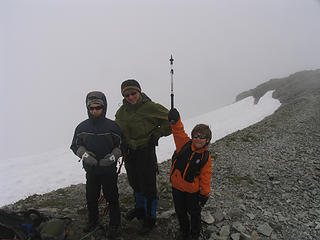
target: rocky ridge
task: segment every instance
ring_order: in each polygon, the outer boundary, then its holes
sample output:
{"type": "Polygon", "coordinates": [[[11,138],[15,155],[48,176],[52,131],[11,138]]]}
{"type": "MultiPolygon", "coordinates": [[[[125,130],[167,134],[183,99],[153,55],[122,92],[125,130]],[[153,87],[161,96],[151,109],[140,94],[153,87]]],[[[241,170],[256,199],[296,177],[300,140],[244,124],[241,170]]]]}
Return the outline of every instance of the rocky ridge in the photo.
{"type": "MultiPolygon", "coordinates": [[[[297,72],[287,78],[271,80],[253,89],[238,95],[237,101],[247,96],[254,96],[256,103],[268,90],[274,90],[273,97],[279,99],[282,105],[274,114],[247,128],[229,135],[209,146],[213,159],[213,184],[211,196],[203,211],[204,228],[202,234],[202,239],[218,240],[274,240],[278,239],[299,240],[320,239],[320,88],[320,70],[297,72]]],[[[73,218],[73,228],[76,239],[82,239],[84,235],[81,230],[86,220],[85,188],[82,183],[41,195],[34,195],[4,208],[19,210],[35,208],[54,216],[67,216],[73,218]]],[[[142,237],[137,234],[137,230],[140,224],[136,219],[128,223],[123,217],[121,231],[119,239],[174,239],[178,226],[173,206],[169,178],[170,160],[159,164],[160,173],[158,177],[159,205],[157,226],[152,233],[147,236],[142,237]]],[[[126,175],[122,173],[119,177],[119,185],[121,212],[123,216],[133,205],[133,198],[131,190],[128,186],[126,175]]],[[[103,239],[103,232],[97,232],[84,239],[103,239]]],[[[101,224],[108,223],[108,217],[101,217],[101,224]]],[[[101,212],[105,205],[101,204],[101,212]]]]}

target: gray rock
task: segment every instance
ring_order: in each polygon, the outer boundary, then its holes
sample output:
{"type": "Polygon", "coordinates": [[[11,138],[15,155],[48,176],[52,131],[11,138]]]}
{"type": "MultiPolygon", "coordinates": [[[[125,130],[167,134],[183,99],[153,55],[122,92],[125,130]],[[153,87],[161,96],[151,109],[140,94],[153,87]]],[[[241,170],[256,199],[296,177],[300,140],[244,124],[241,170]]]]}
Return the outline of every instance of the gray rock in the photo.
{"type": "Polygon", "coordinates": [[[231,234],[231,239],[234,240],[240,240],[240,238],[241,234],[239,233],[235,233],[231,234]]]}
{"type": "Polygon", "coordinates": [[[220,209],[218,209],[214,212],[213,216],[214,218],[217,222],[221,222],[225,217],[223,213],[220,209]]]}
{"type": "Polygon", "coordinates": [[[241,232],[245,232],[246,230],[244,226],[239,222],[234,222],[233,224],[232,222],[232,226],[236,231],[241,232]]]}
{"type": "Polygon", "coordinates": [[[209,238],[208,240],[216,240],[220,237],[215,233],[212,233],[209,238]]]}
{"type": "Polygon", "coordinates": [[[239,238],[242,240],[251,240],[251,236],[247,234],[243,233],[240,233],[241,237],[239,238]]]}
{"type": "Polygon", "coordinates": [[[158,218],[162,218],[165,219],[170,218],[174,213],[175,215],[175,210],[174,209],[170,209],[170,210],[165,211],[158,215],[158,218]]]}
{"type": "Polygon", "coordinates": [[[212,224],[216,221],[215,220],[209,211],[202,211],[201,214],[201,220],[206,223],[208,224],[212,224]]]}
{"type": "Polygon", "coordinates": [[[260,225],[257,230],[259,232],[264,235],[269,237],[271,234],[273,230],[268,223],[263,223],[265,224],[260,225]]]}
{"type": "Polygon", "coordinates": [[[222,227],[219,234],[221,236],[229,236],[230,234],[230,225],[226,225],[222,226],[222,227]]]}

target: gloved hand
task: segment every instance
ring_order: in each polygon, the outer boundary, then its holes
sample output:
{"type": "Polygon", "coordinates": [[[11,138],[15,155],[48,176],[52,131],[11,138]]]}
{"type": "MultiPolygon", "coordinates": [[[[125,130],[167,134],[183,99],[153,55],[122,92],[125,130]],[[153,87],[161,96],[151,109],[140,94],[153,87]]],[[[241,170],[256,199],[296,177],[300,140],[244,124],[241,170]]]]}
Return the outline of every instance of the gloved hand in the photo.
{"type": "Polygon", "coordinates": [[[199,205],[202,207],[204,207],[207,201],[208,201],[208,197],[201,194],[199,194],[198,197],[199,201],[199,205]]]}
{"type": "Polygon", "coordinates": [[[90,152],[85,152],[82,157],[82,159],[83,163],[89,166],[97,166],[98,162],[93,156],[88,153],[90,152]]]}
{"type": "Polygon", "coordinates": [[[153,133],[150,138],[150,141],[149,142],[151,146],[158,146],[158,142],[161,136],[159,134],[155,133],[153,133]]]}
{"type": "Polygon", "coordinates": [[[114,163],[122,156],[122,152],[120,148],[116,147],[118,148],[114,148],[111,153],[107,154],[104,158],[100,160],[99,164],[101,165],[99,166],[108,166],[114,163]]]}
{"type": "Polygon", "coordinates": [[[98,162],[95,158],[95,154],[86,150],[86,148],[82,146],[80,146],[77,151],[76,154],[76,155],[82,159],[83,163],[89,166],[97,166],[98,162]]]}
{"type": "Polygon", "coordinates": [[[87,151],[85,147],[81,146],[77,149],[76,155],[80,158],[82,158],[83,154],[87,151]]]}
{"type": "Polygon", "coordinates": [[[168,119],[171,124],[175,124],[180,118],[180,115],[177,109],[176,108],[172,108],[172,110],[171,108],[168,114],[168,119]]]}

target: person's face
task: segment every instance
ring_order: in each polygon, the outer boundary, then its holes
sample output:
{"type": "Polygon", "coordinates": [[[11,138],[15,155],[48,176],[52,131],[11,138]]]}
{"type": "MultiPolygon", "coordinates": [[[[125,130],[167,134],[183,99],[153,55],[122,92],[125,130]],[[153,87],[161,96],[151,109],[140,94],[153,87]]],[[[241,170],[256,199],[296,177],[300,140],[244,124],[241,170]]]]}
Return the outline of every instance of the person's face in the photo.
{"type": "Polygon", "coordinates": [[[209,139],[205,136],[199,133],[195,133],[194,135],[193,133],[192,139],[193,145],[194,145],[196,149],[200,149],[204,147],[209,141],[209,139]]]}
{"type": "Polygon", "coordinates": [[[130,89],[129,89],[125,91],[123,95],[127,101],[131,104],[136,104],[139,98],[140,94],[138,91],[130,89]]]}
{"type": "Polygon", "coordinates": [[[102,114],[103,110],[103,105],[94,103],[93,103],[91,104],[90,104],[89,108],[90,114],[94,116],[94,117],[98,117],[102,114]]]}

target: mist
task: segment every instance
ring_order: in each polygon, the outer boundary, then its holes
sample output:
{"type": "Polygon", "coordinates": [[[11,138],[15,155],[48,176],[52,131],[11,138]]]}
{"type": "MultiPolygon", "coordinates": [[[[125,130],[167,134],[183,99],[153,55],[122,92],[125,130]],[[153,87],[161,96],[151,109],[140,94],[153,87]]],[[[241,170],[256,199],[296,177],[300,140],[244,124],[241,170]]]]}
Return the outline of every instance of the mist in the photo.
{"type": "Polygon", "coordinates": [[[170,108],[170,54],[174,56],[174,83],[175,105],[185,119],[216,109],[234,102],[236,95],[243,91],[250,89],[272,78],[281,78],[302,70],[317,69],[320,65],[320,3],[315,0],[265,0],[261,1],[249,0],[229,0],[225,1],[209,0],[198,1],[108,0],[1,0],[0,5],[0,81],[1,93],[0,100],[2,104],[0,150],[2,159],[35,154],[62,147],[69,147],[75,126],[87,117],[85,106],[85,96],[89,91],[98,90],[105,93],[108,101],[107,117],[113,119],[116,111],[122,103],[120,83],[130,77],[139,81],[143,91],[154,101],[170,108]]]}

